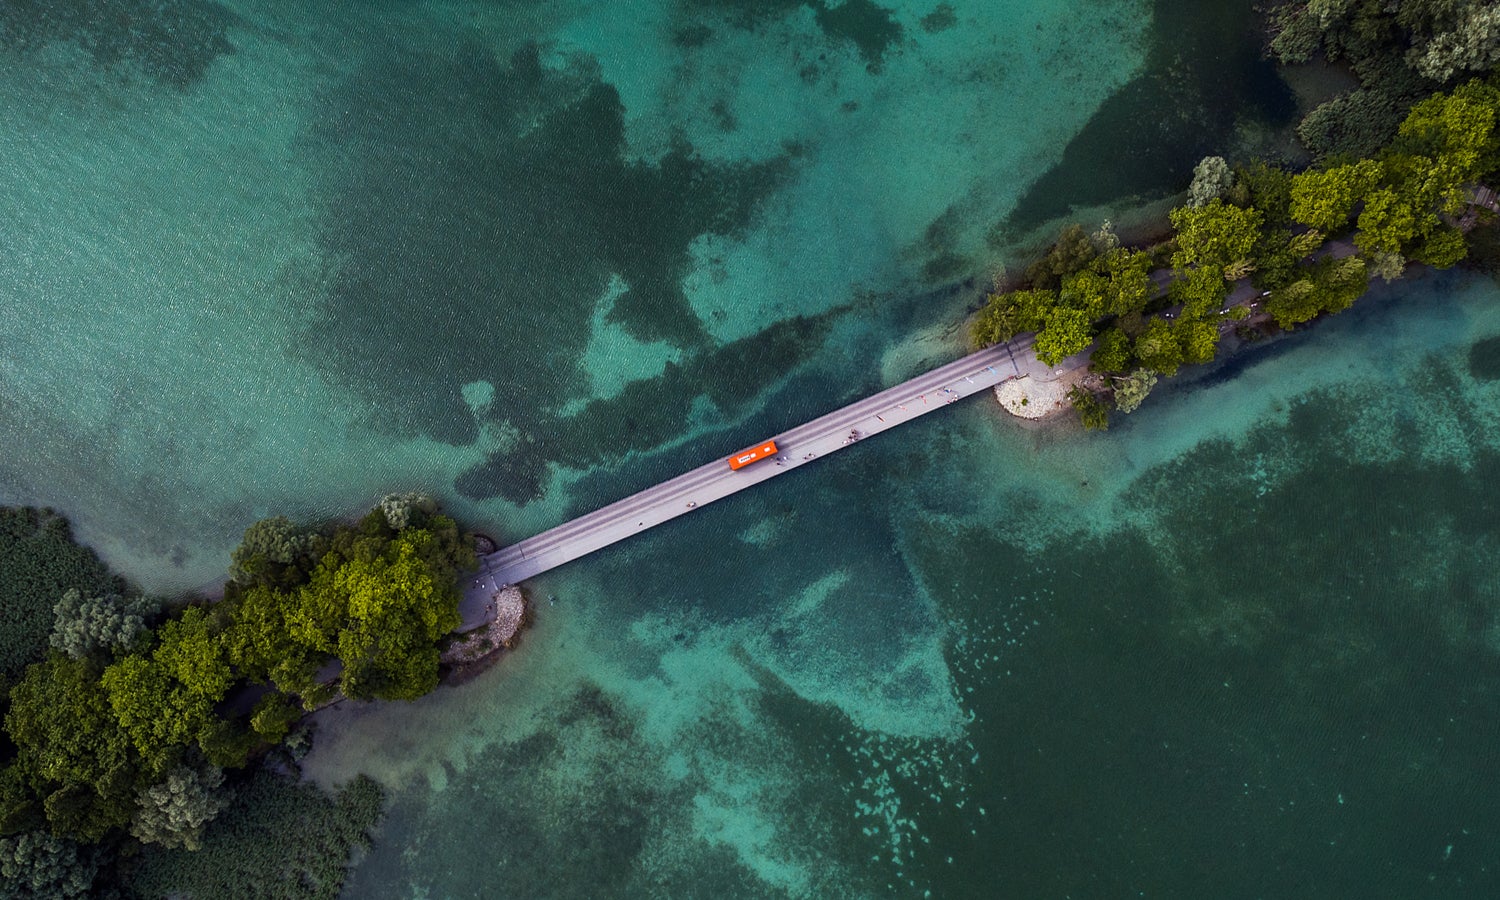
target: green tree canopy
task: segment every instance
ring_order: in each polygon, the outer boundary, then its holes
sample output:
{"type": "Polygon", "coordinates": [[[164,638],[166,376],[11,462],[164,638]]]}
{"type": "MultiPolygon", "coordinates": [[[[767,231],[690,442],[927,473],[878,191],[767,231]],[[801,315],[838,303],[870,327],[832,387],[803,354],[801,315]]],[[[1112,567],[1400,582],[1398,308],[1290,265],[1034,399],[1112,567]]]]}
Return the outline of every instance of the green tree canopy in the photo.
{"type": "Polygon", "coordinates": [[[1221,270],[1215,268],[1200,267],[1189,270],[1171,285],[1170,295],[1175,302],[1182,304],[1181,319],[1198,319],[1216,317],[1228,295],[1229,289],[1221,270]]]}
{"type": "Polygon", "coordinates": [[[285,516],[277,516],[255,522],[246,529],[240,544],[232,553],[229,574],[234,583],[244,585],[261,584],[284,587],[304,580],[318,549],[314,536],[298,527],[285,516]]]}
{"type": "Polygon", "coordinates": [[[30,668],[11,694],[12,705],[5,719],[5,729],[19,750],[15,763],[33,797],[40,799],[47,820],[55,831],[95,841],[111,828],[122,827],[130,820],[139,765],[128,736],[115,719],[96,669],[89,662],[56,655],[30,668]]]}
{"type": "Polygon", "coordinates": [[[1500,109],[1500,89],[1477,79],[1455,89],[1450,93],[1437,93],[1415,105],[1401,125],[1393,153],[1404,155],[1421,156],[1441,161],[1455,170],[1453,177],[1461,181],[1485,176],[1494,171],[1500,160],[1500,136],[1496,132],[1497,113],[1500,109]]]}
{"type": "Polygon", "coordinates": [[[0,612],[0,677],[17,678],[29,664],[43,660],[54,621],[56,601],[67,591],[75,588],[84,596],[127,593],[125,582],[110,572],[90,549],[74,542],[67,519],[49,510],[26,507],[0,507],[0,612]]]}
{"type": "Polygon", "coordinates": [[[1063,277],[1087,269],[1101,251],[1081,225],[1074,223],[1063,228],[1056,241],[1042,258],[1027,268],[1026,279],[1037,289],[1055,289],[1060,287],[1063,277]]]}
{"type": "Polygon", "coordinates": [[[1265,216],[1257,209],[1235,207],[1215,198],[1201,207],[1184,207],[1173,210],[1169,216],[1176,231],[1177,249],[1172,258],[1173,266],[1178,269],[1199,266],[1220,270],[1249,257],[1256,243],[1265,216]]]}
{"type": "Polygon", "coordinates": [[[1108,428],[1108,406],[1095,395],[1075,384],[1069,391],[1067,395],[1086,430],[1104,430],[1108,428]]]}
{"type": "Polygon", "coordinates": [[[156,612],[156,603],[144,597],[128,598],[113,593],[86,597],[76,588],[63,593],[54,608],[55,622],[50,641],[53,647],[76,659],[97,651],[107,652],[127,647],[146,630],[145,621],[156,612]]]}
{"type": "Polygon", "coordinates": [[[1103,271],[1108,275],[1109,281],[1105,296],[1105,312],[1119,316],[1143,311],[1157,291],[1150,277],[1152,262],[1150,254],[1140,251],[1118,248],[1108,253],[1100,260],[1103,271]]]}
{"type": "Polygon", "coordinates": [[[438,641],[459,625],[458,596],[451,573],[434,564],[431,554],[438,539],[423,529],[408,528],[375,557],[360,553],[347,557],[331,552],[316,569],[309,584],[302,591],[301,602],[290,624],[300,642],[335,655],[343,664],[340,680],[344,695],[358,699],[414,699],[437,685],[438,641]]]}
{"type": "Polygon", "coordinates": [[[1110,373],[1127,371],[1134,358],[1131,340],[1127,334],[1118,327],[1109,327],[1100,334],[1096,348],[1090,359],[1090,367],[1095,371],[1110,373]]]}
{"type": "Polygon", "coordinates": [[[1106,296],[1110,287],[1109,277],[1089,269],[1069,275],[1064,278],[1059,294],[1059,305],[1083,312],[1092,321],[1102,316],[1105,312],[1106,296]]]}
{"type": "Polygon", "coordinates": [[[1185,360],[1184,348],[1181,343],[1181,337],[1166,320],[1152,319],[1141,334],[1137,337],[1135,344],[1135,355],[1144,366],[1167,376],[1174,375],[1185,360]]]}
{"type": "Polygon", "coordinates": [[[1087,348],[1093,339],[1093,319],[1083,310],[1059,307],[1048,318],[1045,328],[1037,334],[1034,349],[1038,359],[1050,366],[1055,366],[1063,360],[1087,348]]]}
{"type": "Polygon", "coordinates": [[[138,754],[158,771],[190,744],[206,745],[221,724],[213,709],[226,695],[233,679],[225,647],[208,613],[198,606],[186,609],[180,618],[166,621],[157,632],[156,646],[148,653],[130,654],[105,669],[102,682],[119,725],[128,734],[138,754]]]}
{"type": "Polygon", "coordinates": [[[203,830],[227,805],[228,799],[222,788],[224,779],[222,771],[215,767],[193,767],[179,765],[167,772],[159,782],[142,789],[138,795],[138,807],[130,828],[131,834],[144,843],[195,850],[200,847],[203,830]]]}
{"type": "Polygon", "coordinates": [[[1133,413],[1142,404],[1158,381],[1158,376],[1149,369],[1142,368],[1134,371],[1127,376],[1114,378],[1114,396],[1117,410],[1125,414],[1133,413]]]}
{"type": "Polygon", "coordinates": [[[1291,216],[1294,221],[1325,233],[1336,233],[1344,229],[1354,208],[1379,183],[1382,173],[1381,164],[1372,160],[1362,160],[1356,163],[1341,165],[1322,170],[1310,170],[1293,176],[1291,188],[1291,216]]]}

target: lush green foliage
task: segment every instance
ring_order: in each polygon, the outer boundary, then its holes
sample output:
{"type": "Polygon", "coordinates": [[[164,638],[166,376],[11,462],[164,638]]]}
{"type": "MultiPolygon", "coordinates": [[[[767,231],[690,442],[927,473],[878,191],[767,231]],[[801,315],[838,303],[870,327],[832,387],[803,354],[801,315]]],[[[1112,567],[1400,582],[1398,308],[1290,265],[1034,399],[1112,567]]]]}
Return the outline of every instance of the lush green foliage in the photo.
{"type": "Polygon", "coordinates": [[[1353,210],[1378,183],[1381,176],[1381,165],[1373,160],[1362,160],[1357,162],[1299,174],[1292,179],[1291,194],[1291,216],[1297,222],[1323,232],[1343,231],[1353,210]]]}
{"type": "Polygon", "coordinates": [[[145,773],[128,735],[114,716],[96,665],[58,655],[31,667],[11,693],[11,707],[5,719],[5,728],[18,751],[4,784],[5,818],[0,821],[0,830],[9,833],[37,825],[43,816],[54,831],[96,841],[111,829],[127,826],[133,812],[136,788],[145,773]]]}
{"type": "Polygon", "coordinates": [[[1500,56],[1500,10],[1481,0],[1405,0],[1399,3],[1357,2],[1353,0],[1299,0],[1278,6],[1271,15],[1275,36],[1271,48],[1285,62],[1303,62],[1321,51],[1330,59],[1346,61],[1361,83],[1360,88],[1333,99],[1311,112],[1298,130],[1310,150],[1320,158],[1373,156],[1391,140],[1405,112],[1430,91],[1452,80],[1491,70],[1500,56]]]}
{"type": "Polygon", "coordinates": [[[1114,399],[1116,407],[1120,412],[1128,414],[1136,410],[1145,400],[1158,381],[1157,374],[1148,369],[1141,368],[1136,370],[1127,376],[1114,379],[1114,399]]]}
{"type": "Polygon", "coordinates": [[[155,614],[157,607],[155,602],[145,597],[127,598],[114,594],[86,597],[75,587],[67,591],[59,598],[54,608],[54,625],[50,640],[51,646],[77,660],[94,653],[107,654],[127,647],[145,632],[147,620],[155,614]]]}
{"type": "Polygon", "coordinates": [[[235,583],[280,585],[287,583],[295,584],[305,579],[307,573],[304,567],[316,551],[314,535],[298,528],[284,515],[255,522],[245,531],[241,543],[231,554],[230,577],[235,583]]]}
{"type": "Polygon", "coordinates": [[[246,900],[302,900],[338,897],[342,887],[346,867],[353,849],[368,846],[370,832],[380,820],[383,797],[378,784],[361,775],[331,798],[315,787],[263,772],[253,775],[229,807],[206,828],[200,848],[194,852],[147,847],[127,886],[138,898],[179,897],[206,900],[234,897],[246,900]]]}
{"type": "Polygon", "coordinates": [[[138,808],[130,829],[132,835],[144,843],[195,850],[200,848],[203,828],[220,813],[228,802],[221,789],[224,781],[222,771],[215,767],[193,767],[179,765],[167,773],[162,781],[143,790],[140,794],[138,808]]]}
{"type": "Polygon", "coordinates": [[[1185,360],[1185,351],[1182,345],[1181,335],[1168,321],[1161,319],[1152,319],[1136,340],[1134,348],[1136,357],[1145,367],[1168,376],[1174,375],[1185,360]]]}
{"type": "Polygon", "coordinates": [[[455,525],[423,497],[389,497],[355,526],[302,532],[283,519],[253,525],[235,556],[235,576],[222,603],[187,607],[152,631],[145,630],[138,603],[68,592],[58,606],[58,653],[30,667],[9,694],[4,730],[14,749],[0,774],[0,834],[12,835],[44,825],[55,833],[93,841],[128,828],[142,842],[191,847],[223,802],[218,795],[222,767],[242,767],[256,748],[283,739],[300,712],[294,696],[311,705],[335,692],[315,679],[319,668],[334,660],[341,664],[339,684],[350,697],[411,699],[433,688],[438,678],[438,641],[458,625],[456,574],[474,563],[472,550],[455,525]],[[233,714],[233,694],[270,679],[281,689],[264,694],[248,714],[233,714]]]}
{"type": "MultiPolygon", "coordinates": [[[[1263,164],[1232,169],[1215,156],[1200,163],[1186,205],[1171,212],[1173,278],[1162,302],[1150,275],[1151,255],[1091,239],[1080,226],[1069,226],[1046,256],[1029,270],[1041,287],[990,296],[973,327],[973,339],[982,345],[1034,330],[1037,359],[1053,366],[1098,340],[1089,364],[1096,372],[1121,373],[1140,368],[1129,380],[1116,379],[1115,400],[1134,409],[1149,391],[1156,373],[1171,376],[1183,365],[1214,359],[1223,319],[1244,319],[1251,310],[1242,304],[1227,305],[1232,284],[1251,277],[1264,294],[1264,310],[1285,329],[1349,307],[1367,288],[1370,277],[1396,278],[1410,260],[1446,268],[1465,258],[1470,244],[1456,222],[1470,187],[1500,173],[1500,87],[1478,79],[1413,103],[1391,139],[1368,158],[1348,159],[1294,175],[1263,164]],[[1351,231],[1354,256],[1342,237],[1351,231]]],[[[1350,10],[1346,0],[1326,0],[1297,6],[1311,15],[1339,17],[1350,10]]],[[[1098,420],[1090,401],[1079,401],[1088,420],[1098,420]]]]}
{"type": "Polygon", "coordinates": [[[0,677],[17,677],[26,666],[44,658],[49,633],[54,623],[54,605],[68,590],[78,590],[85,596],[127,592],[123,580],[111,574],[92,551],[73,542],[67,520],[46,509],[0,507],[0,611],[0,677]]]}
{"type": "Polygon", "coordinates": [[[1026,278],[1034,287],[1044,289],[1058,289],[1064,277],[1087,268],[1099,254],[1101,250],[1080,225],[1072,224],[1063,229],[1058,238],[1041,259],[1031,265],[1026,272],[1026,278]]]}
{"type": "Polygon", "coordinates": [[[92,848],[81,847],[75,842],[40,831],[34,831],[0,839],[0,900],[67,900],[89,896],[99,869],[98,853],[92,848]]]}
{"type": "Polygon", "coordinates": [[[1098,344],[1090,360],[1090,368],[1096,371],[1108,373],[1124,372],[1129,368],[1134,357],[1130,338],[1121,328],[1111,327],[1102,332],[1098,340],[1098,344]]]}
{"type": "Polygon", "coordinates": [[[1265,218],[1258,210],[1230,205],[1215,199],[1201,206],[1177,208],[1169,215],[1176,232],[1177,249],[1173,256],[1173,266],[1180,269],[1196,266],[1222,271],[1227,267],[1249,257],[1257,242],[1265,218]]]}
{"type": "Polygon", "coordinates": [[[1034,349],[1038,359],[1049,365],[1056,365],[1066,358],[1085,349],[1092,341],[1092,321],[1086,311],[1059,305],[1048,317],[1045,327],[1037,334],[1034,349]]]}
{"type": "Polygon", "coordinates": [[[272,680],[282,692],[299,695],[312,705],[328,696],[315,682],[316,672],[333,658],[341,663],[339,686],[347,696],[360,699],[412,699],[435,687],[438,670],[437,641],[458,625],[456,574],[473,565],[473,554],[452,520],[429,511],[420,500],[390,498],[355,526],[313,543],[321,552],[302,583],[288,584],[287,569],[265,570],[264,580],[252,579],[235,600],[234,619],[225,643],[230,660],[243,671],[272,680]]]}
{"type": "Polygon", "coordinates": [[[1108,406],[1092,393],[1076,385],[1069,392],[1067,396],[1085,428],[1089,430],[1104,430],[1108,428],[1108,406]]]}
{"type": "Polygon", "coordinates": [[[1036,288],[991,295],[971,326],[971,337],[981,347],[1009,339],[1022,332],[1037,332],[1035,347],[1038,358],[1052,366],[1086,348],[1095,338],[1097,322],[1105,315],[1132,315],[1145,309],[1156,291],[1150,278],[1151,258],[1147,253],[1113,246],[1113,235],[1107,227],[1091,238],[1077,225],[1065,229],[1048,255],[1030,270],[1042,272],[1046,282],[1055,283],[1057,288],[1036,288]]]}
{"type": "Polygon", "coordinates": [[[1190,207],[1201,207],[1214,200],[1224,198],[1234,185],[1234,176],[1228,163],[1222,156],[1210,156],[1203,159],[1195,168],[1186,205],[1190,207]]]}

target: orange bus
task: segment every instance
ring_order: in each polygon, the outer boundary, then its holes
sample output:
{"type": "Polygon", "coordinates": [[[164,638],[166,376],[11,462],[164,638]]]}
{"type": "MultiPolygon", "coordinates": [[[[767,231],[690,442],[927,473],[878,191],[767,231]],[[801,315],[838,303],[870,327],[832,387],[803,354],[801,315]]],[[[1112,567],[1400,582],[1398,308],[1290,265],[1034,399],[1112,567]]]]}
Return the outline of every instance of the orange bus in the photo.
{"type": "Polygon", "coordinates": [[[731,469],[737,470],[761,459],[776,455],[778,450],[774,441],[767,441],[761,445],[741,451],[728,459],[728,463],[731,469]]]}

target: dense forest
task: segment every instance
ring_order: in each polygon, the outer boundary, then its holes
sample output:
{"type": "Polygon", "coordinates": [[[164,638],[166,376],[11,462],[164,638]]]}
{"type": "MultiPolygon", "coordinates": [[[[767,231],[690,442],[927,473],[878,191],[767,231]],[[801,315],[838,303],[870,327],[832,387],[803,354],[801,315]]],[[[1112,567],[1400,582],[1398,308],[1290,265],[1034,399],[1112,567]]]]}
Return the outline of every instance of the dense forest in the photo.
{"type": "Polygon", "coordinates": [[[1361,85],[1313,108],[1297,128],[1310,164],[1304,166],[1208,157],[1199,164],[1184,202],[1170,213],[1170,238],[1147,249],[1122,248],[1108,225],[1091,234],[1077,224],[1066,228],[1045,255],[1027,269],[1024,288],[991,294],[970,327],[975,344],[984,346],[1034,331],[1036,356],[1050,366],[1091,347],[1090,368],[1105,377],[1097,390],[1075,389],[1070,395],[1086,426],[1105,427],[1111,407],[1127,413],[1137,408],[1160,376],[1174,375],[1182,365],[1212,361],[1227,329],[1255,338],[1249,324],[1286,329],[1350,307],[1374,279],[1395,280],[1412,263],[1447,269],[1474,253],[1493,256],[1494,215],[1479,202],[1500,168],[1500,84],[1490,72],[1500,52],[1500,10],[1458,0],[1381,4],[1343,0],[1314,0],[1280,6],[1271,13],[1271,50],[1282,62],[1346,66],[1361,85]],[[1254,312],[1261,321],[1235,326],[1254,312]]]}
{"type": "Polygon", "coordinates": [[[381,790],[369,779],[356,780],[333,797],[295,780],[296,762],[308,746],[303,713],[335,699],[415,699],[438,684],[439,645],[459,624],[456,578],[475,563],[471,540],[425,496],[389,496],[355,524],[304,529],[281,517],[254,523],[233,555],[223,600],[168,603],[138,595],[69,536],[66,522],[50,512],[27,509],[0,510],[0,581],[10,590],[4,627],[3,737],[0,751],[0,898],[87,896],[96,884],[119,884],[141,896],[337,896],[351,849],[363,843],[381,813],[381,790]]]}

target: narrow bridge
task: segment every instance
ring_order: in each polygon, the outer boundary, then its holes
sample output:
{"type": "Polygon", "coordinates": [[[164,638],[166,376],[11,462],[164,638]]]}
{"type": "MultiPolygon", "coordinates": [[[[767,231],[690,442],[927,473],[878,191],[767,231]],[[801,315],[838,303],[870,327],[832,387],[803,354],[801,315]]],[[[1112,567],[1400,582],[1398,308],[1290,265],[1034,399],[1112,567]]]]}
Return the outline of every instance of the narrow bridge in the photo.
{"type": "MultiPolygon", "coordinates": [[[[782,433],[756,436],[756,440],[774,439],[780,452],[777,456],[732,471],[723,457],[482,558],[479,570],[465,591],[465,626],[482,612],[484,603],[497,587],[525,580],[740,491],[832,454],[857,440],[872,436],[1010,379],[1026,375],[1047,377],[1053,370],[1038,362],[1031,351],[1032,335],[976,352],[782,433]]],[[[725,457],[738,448],[725,447],[725,457]]]]}

